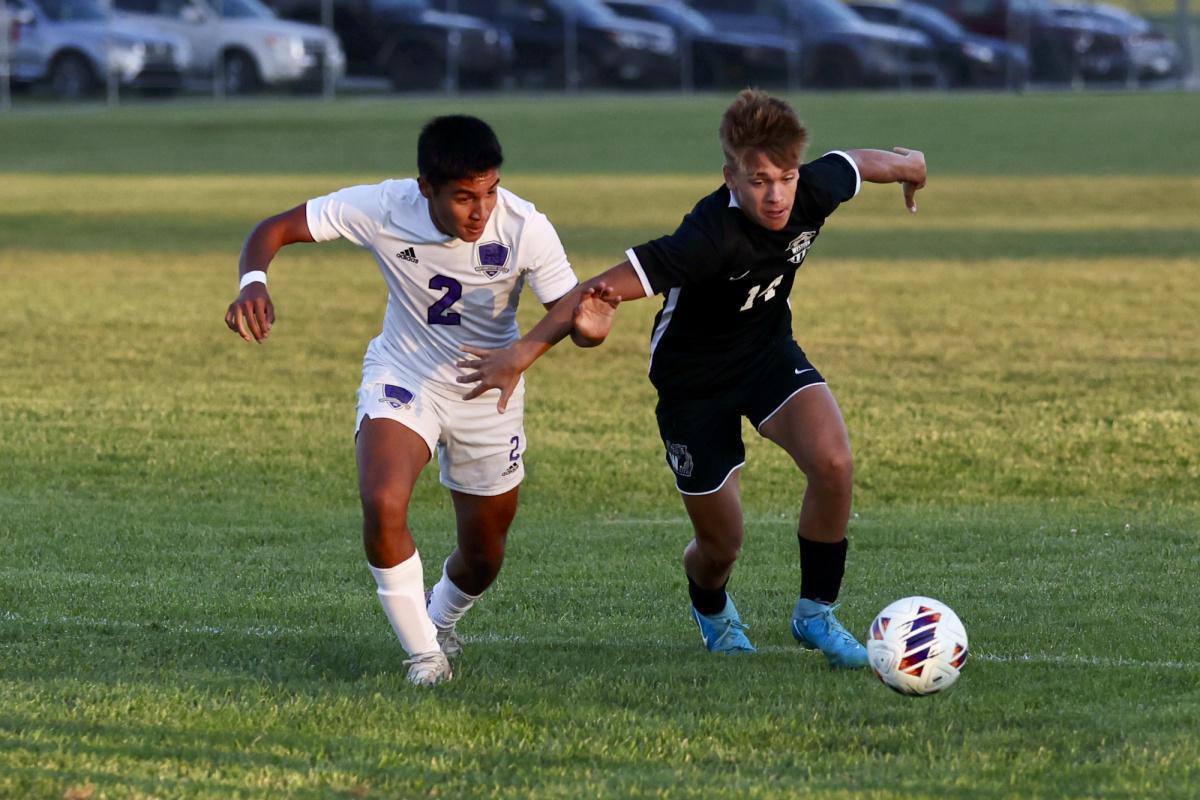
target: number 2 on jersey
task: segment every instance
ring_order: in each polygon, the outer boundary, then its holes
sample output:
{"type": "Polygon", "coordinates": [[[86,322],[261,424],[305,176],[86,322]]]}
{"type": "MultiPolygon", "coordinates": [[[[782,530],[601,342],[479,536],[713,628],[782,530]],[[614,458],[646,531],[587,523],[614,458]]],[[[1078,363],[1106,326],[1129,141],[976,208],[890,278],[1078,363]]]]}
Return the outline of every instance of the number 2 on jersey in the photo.
{"type": "Polygon", "coordinates": [[[761,298],[764,302],[769,301],[775,296],[776,290],[782,281],[784,276],[780,274],[759,294],[760,285],[756,285],[751,288],[744,304],[738,311],[746,311],[751,309],[757,299],[761,298]]]}
{"type": "Polygon", "coordinates": [[[447,310],[462,297],[462,286],[457,280],[445,276],[437,275],[429,280],[429,288],[437,290],[445,290],[446,294],[427,309],[427,320],[429,325],[461,325],[461,314],[447,310]]]}

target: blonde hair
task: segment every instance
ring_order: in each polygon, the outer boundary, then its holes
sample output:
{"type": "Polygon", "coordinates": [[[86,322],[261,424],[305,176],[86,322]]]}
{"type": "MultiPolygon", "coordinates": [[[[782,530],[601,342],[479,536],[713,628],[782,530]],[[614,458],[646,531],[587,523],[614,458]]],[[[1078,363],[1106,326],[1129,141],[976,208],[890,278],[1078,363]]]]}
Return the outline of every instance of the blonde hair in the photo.
{"type": "Polygon", "coordinates": [[[798,168],[807,142],[807,131],[795,112],[787,102],[754,88],[742,90],[724,113],[719,130],[719,137],[727,165],[732,169],[742,169],[747,154],[754,149],[763,152],[772,163],[783,169],[798,168]]]}

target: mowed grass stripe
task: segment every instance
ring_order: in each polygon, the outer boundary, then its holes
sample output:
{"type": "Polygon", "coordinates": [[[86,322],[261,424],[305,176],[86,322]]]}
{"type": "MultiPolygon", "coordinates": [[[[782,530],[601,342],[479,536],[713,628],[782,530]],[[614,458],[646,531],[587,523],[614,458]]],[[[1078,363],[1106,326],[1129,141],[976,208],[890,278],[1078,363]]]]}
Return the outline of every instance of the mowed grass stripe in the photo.
{"type": "MultiPolygon", "coordinates": [[[[119,620],[97,617],[26,618],[17,612],[0,612],[0,625],[28,630],[40,628],[63,634],[85,630],[89,632],[136,631],[177,636],[217,637],[276,640],[292,638],[313,638],[328,635],[328,628],[322,625],[296,626],[262,625],[238,628],[226,628],[216,624],[190,625],[149,621],[119,620]]],[[[969,657],[972,664],[980,661],[1019,666],[1057,665],[1087,669],[1182,670],[1200,674],[1200,660],[1162,660],[1077,654],[1069,655],[1024,651],[1007,653],[991,651],[983,647],[971,646],[969,657]]],[[[530,637],[483,632],[475,635],[463,635],[463,641],[474,649],[497,645],[511,645],[543,649],[588,646],[616,649],[658,649],[695,653],[695,642],[682,639],[658,639],[646,637],[604,640],[589,636],[563,637],[530,637]]],[[[762,645],[757,648],[759,653],[797,655],[796,644],[788,645],[762,645]]],[[[376,640],[379,635],[367,626],[342,636],[352,639],[376,640]]]]}
{"type": "MultiPolygon", "coordinates": [[[[398,174],[413,169],[417,131],[432,115],[470,112],[491,122],[504,144],[509,169],[526,173],[603,175],[714,174],[719,170],[718,121],[734,92],[716,94],[528,95],[346,99],[327,103],[265,98],[249,103],[172,103],[64,113],[58,108],[0,116],[0,172],[80,174],[264,174],[293,173],[398,174]]],[[[950,174],[1024,175],[1067,174],[1200,174],[1200,139],[1194,135],[1200,95],[1194,92],[1053,92],[1044,93],[846,92],[788,94],[809,128],[813,154],[834,148],[909,146],[927,151],[935,169],[950,174]]]]}
{"type": "MultiPolygon", "coordinates": [[[[859,196],[839,209],[832,224],[852,224],[856,230],[1031,231],[1200,230],[1200,177],[1130,176],[1077,177],[1073,176],[1010,177],[938,175],[935,161],[930,168],[929,188],[919,195],[920,214],[911,221],[905,213],[897,190],[865,184],[859,196]]],[[[344,186],[377,182],[392,175],[147,176],[117,177],[0,174],[0,218],[42,216],[47,222],[91,218],[113,223],[124,217],[132,224],[146,225],[146,215],[174,227],[178,220],[202,217],[205,225],[253,221],[344,186]]],[[[710,177],[668,175],[616,176],[503,174],[503,185],[536,204],[557,225],[567,228],[622,229],[659,226],[670,231],[698,199],[722,184],[718,164],[710,177]]]]}
{"type": "MultiPolygon", "coordinates": [[[[1192,257],[1200,247],[1200,179],[1127,177],[974,178],[933,176],[930,188],[919,196],[920,214],[911,215],[904,211],[898,190],[868,185],[831,218],[812,258],[885,258],[923,256],[932,259],[986,260],[1001,257],[1037,259],[1071,257],[1089,259],[1117,256],[1192,257]]],[[[160,252],[171,259],[181,252],[221,253],[232,261],[251,227],[261,218],[338,187],[380,176],[273,177],[263,180],[234,176],[211,177],[79,178],[10,175],[0,186],[0,249],[49,252],[160,252]]],[[[611,264],[622,258],[623,248],[672,231],[697,198],[717,186],[713,178],[657,176],[651,178],[571,176],[516,176],[505,183],[534,202],[552,218],[573,260],[600,258],[611,264]]]]}
{"type": "MultiPolygon", "coordinates": [[[[1085,504],[1100,491],[1106,504],[1139,506],[1200,501],[1200,322],[1184,301],[1200,278],[1200,261],[1139,258],[1032,262],[812,261],[801,270],[792,299],[796,336],[834,387],[850,423],[857,456],[859,502],[953,504],[1048,496],[1085,504]]],[[[10,302],[0,309],[0,332],[8,342],[0,373],[7,390],[0,400],[6,447],[0,483],[23,493],[47,482],[74,492],[136,497],[140,481],[176,474],[175,496],[200,504],[214,503],[212,483],[238,495],[275,484],[282,494],[353,484],[352,463],[345,461],[362,350],[381,324],[383,289],[376,269],[350,247],[296,250],[279,263],[272,284],[280,319],[266,347],[246,346],[226,330],[221,317],[233,293],[232,261],[190,254],[164,263],[157,257],[0,255],[10,302]],[[246,453],[231,435],[273,430],[269,443],[246,453]],[[230,462],[257,465],[244,487],[225,475],[230,462]]],[[[659,300],[625,304],[610,342],[592,351],[558,347],[529,375],[530,478],[586,505],[600,480],[626,485],[620,503],[646,510],[673,499],[653,421],[654,392],[645,378],[648,334],[659,300]]],[[[778,503],[795,491],[796,475],[785,456],[748,430],[748,497],[778,503]]],[[[540,313],[536,303],[524,302],[520,322],[529,327],[540,313]]],[[[593,260],[580,265],[585,275],[605,265],[593,260]]]]}

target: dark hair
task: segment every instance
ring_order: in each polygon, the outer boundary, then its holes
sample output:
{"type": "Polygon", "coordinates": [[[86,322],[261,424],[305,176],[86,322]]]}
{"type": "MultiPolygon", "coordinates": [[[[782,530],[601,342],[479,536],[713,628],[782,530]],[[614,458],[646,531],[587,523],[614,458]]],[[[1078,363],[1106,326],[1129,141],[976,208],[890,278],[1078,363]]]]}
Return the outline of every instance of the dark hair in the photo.
{"type": "Polygon", "coordinates": [[[498,167],[503,163],[502,149],[494,132],[488,124],[476,117],[465,115],[450,115],[433,118],[424,126],[419,136],[417,148],[418,173],[436,188],[450,181],[468,178],[498,167]]]}

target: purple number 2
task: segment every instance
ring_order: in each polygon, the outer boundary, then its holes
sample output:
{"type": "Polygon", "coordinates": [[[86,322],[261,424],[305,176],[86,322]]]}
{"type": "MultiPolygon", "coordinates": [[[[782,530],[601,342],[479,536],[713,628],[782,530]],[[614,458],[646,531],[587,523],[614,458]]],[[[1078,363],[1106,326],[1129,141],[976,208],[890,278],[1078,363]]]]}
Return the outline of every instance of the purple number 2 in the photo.
{"type": "Polygon", "coordinates": [[[427,320],[429,325],[461,325],[461,317],[459,313],[446,311],[462,297],[462,286],[457,280],[444,276],[438,275],[430,279],[429,288],[437,290],[446,290],[445,295],[427,309],[427,320]]]}

